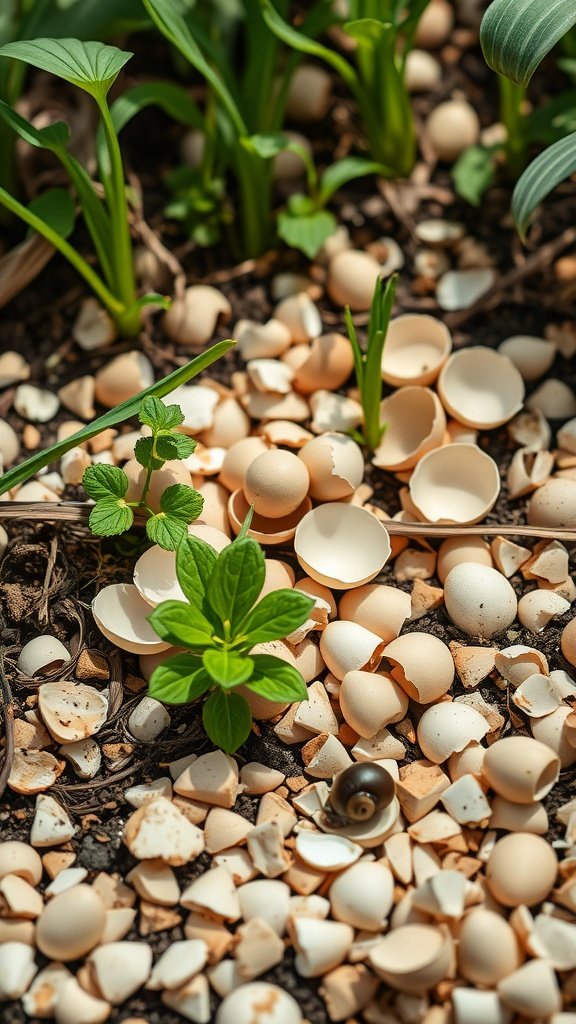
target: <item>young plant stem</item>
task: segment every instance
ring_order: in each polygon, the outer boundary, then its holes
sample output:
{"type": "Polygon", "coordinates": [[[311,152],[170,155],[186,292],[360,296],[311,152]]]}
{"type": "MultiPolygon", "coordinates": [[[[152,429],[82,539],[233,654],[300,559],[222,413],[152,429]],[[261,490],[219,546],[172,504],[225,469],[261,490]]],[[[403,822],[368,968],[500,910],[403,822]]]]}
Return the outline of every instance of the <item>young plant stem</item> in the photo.
{"type": "Polygon", "coordinates": [[[270,218],[272,178],[271,162],[250,151],[240,144],[236,154],[236,165],[240,191],[239,197],[241,212],[239,219],[243,235],[241,251],[246,258],[257,258],[271,245],[271,223],[270,218]]]}
{"type": "Polygon", "coordinates": [[[364,415],[363,438],[366,447],[373,452],[380,443],[385,427],[380,421],[380,405],[382,393],[381,360],[386,336],[396,291],[398,276],[394,274],[386,284],[379,278],[376,283],[370,313],[366,352],[361,351],[349,307],[345,308],[345,317],[349,338],[353,349],[354,367],[364,415]]]}
{"type": "Polygon", "coordinates": [[[509,175],[512,179],[517,179],[527,164],[527,145],[525,133],[525,118],[521,108],[526,96],[526,88],[513,82],[502,75],[498,75],[500,98],[500,118],[505,127],[507,135],[505,150],[507,168],[509,175]]]}

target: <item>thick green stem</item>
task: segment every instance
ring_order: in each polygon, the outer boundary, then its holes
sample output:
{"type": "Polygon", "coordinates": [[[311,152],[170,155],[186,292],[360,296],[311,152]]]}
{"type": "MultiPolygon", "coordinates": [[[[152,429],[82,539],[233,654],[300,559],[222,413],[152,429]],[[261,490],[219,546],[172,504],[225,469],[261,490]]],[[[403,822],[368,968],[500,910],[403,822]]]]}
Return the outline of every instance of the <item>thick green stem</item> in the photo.
{"type": "Polygon", "coordinates": [[[405,86],[402,72],[397,64],[396,47],[396,34],[391,26],[383,31],[377,43],[358,44],[359,71],[363,80],[363,94],[358,96],[371,155],[401,178],[407,176],[413,168],[416,150],[415,137],[410,99],[405,86]]]}
{"type": "Polygon", "coordinates": [[[237,155],[237,169],[239,186],[240,214],[238,221],[242,227],[242,253],[251,259],[260,256],[271,243],[271,223],[270,218],[272,177],[270,162],[249,151],[240,144],[237,155]]]}
{"type": "Polygon", "coordinates": [[[527,145],[525,133],[525,118],[522,112],[522,105],[525,99],[526,91],[525,87],[514,83],[504,76],[498,75],[500,98],[500,118],[506,129],[507,137],[505,147],[506,161],[509,174],[514,179],[518,178],[527,163],[527,145]]]}
{"type": "MultiPolygon", "coordinates": [[[[105,99],[98,103],[101,115],[110,162],[109,194],[111,207],[110,211],[112,231],[111,245],[114,255],[116,282],[108,282],[116,290],[126,310],[125,317],[128,323],[140,322],[140,310],[137,304],[135,279],[123,164],[118,140],[107,104],[105,99]]],[[[135,329],[128,333],[137,333],[138,325],[135,329]]]]}

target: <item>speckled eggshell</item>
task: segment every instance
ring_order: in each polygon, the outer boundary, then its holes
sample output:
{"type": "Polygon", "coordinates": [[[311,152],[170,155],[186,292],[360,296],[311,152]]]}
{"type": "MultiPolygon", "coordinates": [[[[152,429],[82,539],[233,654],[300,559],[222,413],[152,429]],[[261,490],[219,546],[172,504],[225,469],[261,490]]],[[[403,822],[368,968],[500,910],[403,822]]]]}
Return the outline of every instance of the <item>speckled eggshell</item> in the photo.
{"type": "Polygon", "coordinates": [[[447,612],[454,623],[464,632],[471,636],[478,636],[488,639],[510,626],[515,618],[517,610],[517,598],[511,585],[501,573],[490,567],[470,562],[463,562],[456,566],[449,572],[444,585],[444,599],[447,612]]]}

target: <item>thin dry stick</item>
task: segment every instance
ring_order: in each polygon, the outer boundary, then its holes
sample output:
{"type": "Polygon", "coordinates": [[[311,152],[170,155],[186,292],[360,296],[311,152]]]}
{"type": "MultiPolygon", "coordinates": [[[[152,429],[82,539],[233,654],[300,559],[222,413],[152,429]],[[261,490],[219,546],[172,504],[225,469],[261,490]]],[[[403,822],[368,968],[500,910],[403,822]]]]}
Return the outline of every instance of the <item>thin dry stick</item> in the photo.
{"type": "MultiPolygon", "coordinates": [[[[576,528],[560,527],[549,528],[530,525],[494,524],[461,525],[455,524],[401,523],[386,519],[385,526],[390,535],[412,538],[442,538],[458,536],[479,536],[528,537],[569,542],[576,542],[576,528]]],[[[74,502],[0,502],[0,519],[26,519],[51,521],[86,522],[93,507],[90,503],[74,502]]],[[[142,526],[146,521],[145,517],[135,514],[135,524],[142,526]]]]}
{"type": "Polygon", "coordinates": [[[10,687],[4,671],[4,660],[3,649],[0,648],[0,690],[3,710],[5,739],[3,764],[0,773],[0,799],[3,794],[12,769],[15,748],[14,735],[14,705],[10,687]]]}

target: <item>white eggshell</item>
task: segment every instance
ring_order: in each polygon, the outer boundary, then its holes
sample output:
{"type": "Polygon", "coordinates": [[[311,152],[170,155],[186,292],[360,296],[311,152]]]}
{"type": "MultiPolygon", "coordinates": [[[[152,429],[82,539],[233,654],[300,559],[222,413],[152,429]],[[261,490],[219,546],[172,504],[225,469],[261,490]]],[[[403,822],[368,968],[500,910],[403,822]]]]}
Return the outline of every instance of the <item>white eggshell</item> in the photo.
{"type": "Polygon", "coordinates": [[[161,640],[147,620],[150,613],[150,606],[140,595],[134,584],[113,584],[105,587],[97,594],[92,603],[92,612],[98,628],[105,636],[123,650],[138,654],[155,654],[167,649],[170,645],[161,640]]]}
{"type": "Polygon", "coordinates": [[[454,662],[448,646],[431,634],[416,631],[401,636],[389,643],[385,650],[385,657],[392,664],[391,673],[392,677],[410,698],[424,704],[430,703],[447,693],[454,679],[454,662]]]}
{"type": "Polygon", "coordinates": [[[36,933],[36,942],[41,952],[49,958],[58,961],[76,960],[85,955],[98,944],[103,933],[106,919],[106,907],[98,894],[90,885],[82,884],[67,890],[51,899],[38,919],[36,933]]]}
{"type": "Polygon", "coordinates": [[[447,612],[452,620],[458,627],[471,636],[480,636],[488,639],[510,626],[514,620],[517,610],[517,600],[514,590],[506,578],[495,569],[475,563],[465,562],[454,567],[446,578],[444,586],[444,600],[447,612]]]}
{"type": "Polygon", "coordinates": [[[360,448],[353,439],[344,434],[332,432],[323,434],[304,444],[298,452],[298,456],[304,463],[308,471],[310,479],[309,494],[314,498],[321,501],[334,501],[349,496],[361,484],[364,474],[364,458],[360,448]]]}
{"type": "Polygon", "coordinates": [[[506,422],[521,409],[524,397],[524,385],[521,376],[511,360],[489,348],[474,346],[459,351],[451,355],[441,372],[438,381],[438,392],[445,407],[452,416],[466,425],[483,429],[491,429],[506,422]]]}
{"type": "Polygon", "coordinates": [[[524,804],[543,799],[551,790],[558,780],[560,769],[560,760],[549,747],[532,738],[524,736],[510,736],[496,741],[487,749],[483,763],[483,775],[491,787],[500,795],[511,801],[524,804]]]}
{"type": "Polygon", "coordinates": [[[430,385],[434,382],[450,353],[452,346],[451,334],[442,321],[431,316],[419,314],[405,314],[391,320],[387,331],[381,366],[382,377],[387,383],[396,387],[401,387],[406,384],[430,385]]]}
{"type": "Polygon", "coordinates": [[[418,743],[425,757],[437,764],[444,763],[453,753],[461,751],[471,742],[482,740],[489,730],[489,724],[481,714],[466,704],[452,702],[445,702],[430,706],[421,717],[417,731],[418,743]]]}
{"type": "Polygon", "coordinates": [[[498,902],[507,907],[514,907],[522,905],[532,906],[547,898],[555,882],[558,865],[556,854],[550,844],[540,836],[520,832],[507,835],[497,841],[490,855],[486,869],[486,879],[490,892],[498,902]]]}
{"type": "Polygon", "coordinates": [[[525,381],[533,381],[544,375],[550,369],[556,354],[556,348],[554,344],[542,338],[526,335],[515,335],[504,340],[498,347],[498,352],[506,356],[513,362],[525,381]]]}
{"type": "Polygon", "coordinates": [[[241,985],[225,997],[216,1014],[215,1024],[266,1024],[301,1024],[302,1018],[300,1007],[296,1000],[287,992],[278,986],[264,982],[253,982],[246,985],[241,985]]]}
{"type": "Polygon", "coordinates": [[[501,483],[498,468],[494,460],[474,444],[450,443],[427,453],[417,464],[409,482],[410,497],[418,515],[429,522],[469,524],[479,522],[491,510],[499,495],[501,483]]]}
{"type": "Polygon", "coordinates": [[[305,515],[297,527],[294,542],[294,548],[300,565],[313,579],[335,589],[347,589],[367,583],[379,573],[390,555],[390,540],[386,529],[372,513],[354,505],[331,502],[313,509],[305,515]]]}
{"type": "Polygon", "coordinates": [[[331,885],[329,893],[332,913],[335,918],[360,929],[377,932],[382,929],[393,905],[394,887],[394,878],[389,868],[382,864],[374,862],[360,861],[340,874],[331,885]]]}

